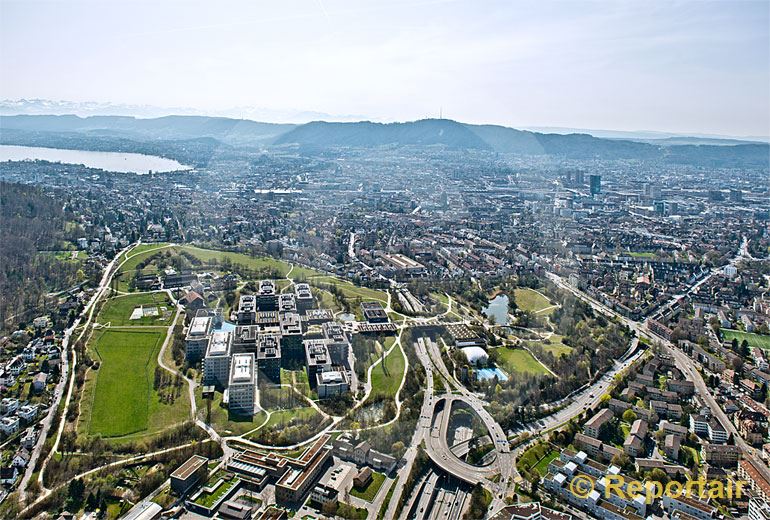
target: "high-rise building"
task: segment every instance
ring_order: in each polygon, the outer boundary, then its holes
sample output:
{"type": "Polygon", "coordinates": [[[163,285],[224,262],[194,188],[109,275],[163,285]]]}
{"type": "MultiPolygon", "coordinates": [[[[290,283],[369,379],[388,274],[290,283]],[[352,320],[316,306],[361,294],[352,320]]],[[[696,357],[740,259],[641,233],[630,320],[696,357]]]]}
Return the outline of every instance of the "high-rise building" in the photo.
{"type": "Polygon", "coordinates": [[[215,385],[221,388],[226,387],[228,380],[228,376],[230,369],[231,352],[232,336],[230,332],[220,331],[211,334],[209,343],[204,360],[204,384],[209,385],[215,385]]]}
{"type": "Polygon", "coordinates": [[[237,354],[232,357],[231,369],[229,374],[228,397],[228,406],[231,412],[244,415],[254,415],[255,395],[257,381],[255,357],[253,353],[249,354],[237,354]]]}
{"type": "Polygon", "coordinates": [[[601,193],[601,175],[592,174],[589,178],[590,189],[590,193],[592,196],[601,193]]]}
{"type": "Polygon", "coordinates": [[[209,343],[209,339],[212,329],[212,319],[207,316],[202,316],[193,318],[186,337],[186,360],[193,362],[200,360],[203,356],[209,343]]]}

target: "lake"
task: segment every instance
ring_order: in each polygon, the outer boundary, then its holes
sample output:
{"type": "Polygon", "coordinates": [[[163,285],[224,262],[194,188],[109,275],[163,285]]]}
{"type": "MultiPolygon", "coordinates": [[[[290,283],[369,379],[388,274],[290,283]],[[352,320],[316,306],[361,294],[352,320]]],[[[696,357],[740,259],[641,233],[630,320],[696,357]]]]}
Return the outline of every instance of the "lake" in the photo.
{"type": "Polygon", "coordinates": [[[489,302],[487,307],[483,309],[483,313],[489,318],[494,316],[496,325],[507,325],[509,322],[508,316],[509,308],[508,310],[509,300],[508,295],[500,294],[489,302]]]}
{"type": "Polygon", "coordinates": [[[146,174],[152,172],[159,173],[191,169],[174,160],[160,157],[134,153],[90,151],[7,145],[0,145],[0,162],[31,160],[42,160],[52,162],[79,165],[112,172],[146,174]]]}

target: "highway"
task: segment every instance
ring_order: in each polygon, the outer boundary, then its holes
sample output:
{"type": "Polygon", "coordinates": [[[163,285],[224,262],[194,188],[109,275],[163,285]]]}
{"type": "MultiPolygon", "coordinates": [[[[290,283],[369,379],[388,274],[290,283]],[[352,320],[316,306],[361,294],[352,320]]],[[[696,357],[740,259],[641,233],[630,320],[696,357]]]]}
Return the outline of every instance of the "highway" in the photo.
{"type": "MultiPolygon", "coordinates": [[[[770,481],[770,469],[762,460],[755,449],[746,443],[717,402],[707,387],[699,371],[696,362],[676,347],[672,342],[648,329],[647,323],[641,323],[623,316],[570,285],[557,275],[549,272],[548,277],[561,288],[568,290],[581,299],[592,306],[595,310],[614,317],[622,321],[639,336],[661,344],[675,359],[676,363],[696,386],[697,393],[709,408],[711,412],[733,436],[736,444],[742,451],[744,458],[750,459],[768,481],[770,481]]],[[[663,308],[670,307],[674,302],[691,293],[704,284],[713,276],[724,272],[724,267],[712,269],[708,274],[687,290],[684,294],[673,297],[663,308]]],[[[738,254],[728,263],[733,266],[741,259],[746,257],[747,250],[745,237],[738,254]]]]}

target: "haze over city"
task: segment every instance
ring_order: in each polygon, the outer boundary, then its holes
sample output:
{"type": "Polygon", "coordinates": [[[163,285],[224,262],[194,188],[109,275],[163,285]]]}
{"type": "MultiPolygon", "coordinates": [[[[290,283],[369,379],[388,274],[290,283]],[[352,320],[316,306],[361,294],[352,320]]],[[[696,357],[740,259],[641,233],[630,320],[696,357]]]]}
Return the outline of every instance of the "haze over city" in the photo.
{"type": "Polygon", "coordinates": [[[310,119],[400,121],[442,116],[469,123],[489,123],[517,127],[557,127],[767,137],[770,133],[770,56],[768,1],[600,2],[337,2],[325,0],[278,3],[233,2],[224,7],[208,2],[3,1],[0,5],[2,34],[0,99],[36,98],[184,108],[195,113],[304,122],[310,119]]]}

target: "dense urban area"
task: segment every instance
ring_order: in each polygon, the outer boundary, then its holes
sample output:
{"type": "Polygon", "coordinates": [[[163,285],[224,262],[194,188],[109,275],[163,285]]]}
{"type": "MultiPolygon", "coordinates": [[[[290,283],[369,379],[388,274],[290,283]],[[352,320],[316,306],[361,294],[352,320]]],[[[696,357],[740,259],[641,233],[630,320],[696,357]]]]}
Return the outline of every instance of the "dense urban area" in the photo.
{"type": "Polygon", "coordinates": [[[274,125],[219,118],[175,117],[146,120],[62,116],[0,116],[1,145],[151,155],[179,162],[174,171],[137,174],[44,160],[0,161],[0,518],[259,518],[569,520],[770,518],[770,168],[768,144],[725,140],[637,141],[536,133],[436,119],[401,124],[333,123],[274,125]],[[684,487],[706,482],[710,485],[682,496],[654,493],[655,485],[684,487]],[[612,485],[620,479],[646,483],[635,492],[612,485]],[[714,493],[712,483],[742,487],[742,493],[714,493]]]}

